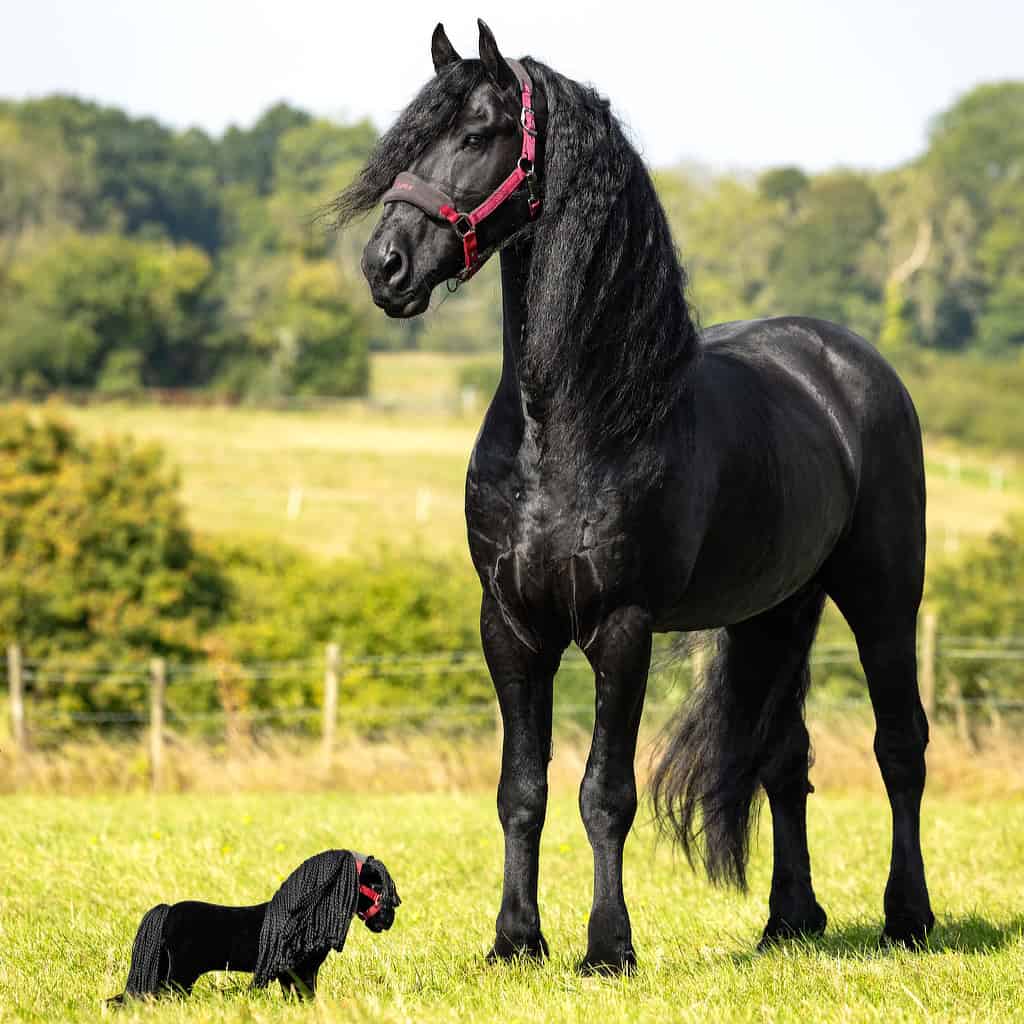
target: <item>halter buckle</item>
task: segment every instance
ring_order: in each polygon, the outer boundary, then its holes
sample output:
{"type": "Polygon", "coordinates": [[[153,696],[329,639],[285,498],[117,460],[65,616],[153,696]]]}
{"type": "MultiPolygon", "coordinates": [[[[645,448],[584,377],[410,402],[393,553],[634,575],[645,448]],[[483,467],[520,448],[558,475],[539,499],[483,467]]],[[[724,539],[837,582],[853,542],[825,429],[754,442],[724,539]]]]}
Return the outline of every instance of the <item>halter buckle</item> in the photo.
{"type": "Polygon", "coordinates": [[[461,214],[456,220],[452,221],[452,225],[456,233],[460,239],[464,239],[469,235],[475,232],[475,227],[467,214],[461,214]]]}
{"type": "Polygon", "coordinates": [[[520,120],[523,130],[531,136],[536,138],[538,134],[536,127],[535,112],[533,107],[521,106],[520,120]],[[527,123],[528,116],[533,121],[534,127],[531,128],[527,123]]]}

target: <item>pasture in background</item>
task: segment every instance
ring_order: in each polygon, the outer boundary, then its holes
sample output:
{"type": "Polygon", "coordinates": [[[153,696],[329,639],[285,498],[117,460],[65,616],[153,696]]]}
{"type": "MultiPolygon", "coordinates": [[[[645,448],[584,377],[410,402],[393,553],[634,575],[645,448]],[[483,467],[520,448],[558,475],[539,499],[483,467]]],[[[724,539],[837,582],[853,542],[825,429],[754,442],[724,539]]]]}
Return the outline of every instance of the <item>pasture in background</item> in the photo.
{"type": "MultiPolygon", "coordinates": [[[[414,352],[376,354],[372,360],[370,401],[281,410],[240,407],[108,403],[63,407],[60,412],[90,437],[124,434],[161,443],[182,471],[182,493],[192,524],[199,530],[283,540],[322,556],[366,552],[381,546],[422,546],[434,551],[466,553],[464,506],[465,469],[488,397],[487,382],[497,380],[497,361],[488,375],[481,357],[414,352]]],[[[991,451],[929,435],[926,440],[930,556],[956,552],[962,542],[990,532],[1014,512],[1024,510],[1024,464],[1016,451],[991,451]]]]}

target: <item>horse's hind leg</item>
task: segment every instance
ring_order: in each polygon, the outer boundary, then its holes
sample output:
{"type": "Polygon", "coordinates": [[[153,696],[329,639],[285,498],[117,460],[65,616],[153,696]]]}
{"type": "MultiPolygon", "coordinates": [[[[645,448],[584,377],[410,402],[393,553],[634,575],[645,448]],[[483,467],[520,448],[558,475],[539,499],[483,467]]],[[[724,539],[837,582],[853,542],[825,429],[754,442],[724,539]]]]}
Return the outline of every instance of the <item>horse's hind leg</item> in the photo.
{"type": "Polygon", "coordinates": [[[758,774],[769,800],[773,832],[773,866],[768,919],[761,941],[763,947],[781,939],[820,934],[828,921],[813,892],[807,836],[806,809],[809,785],[810,741],[803,717],[803,706],[809,683],[808,657],[823,606],[824,594],[820,587],[810,586],[777,607],[729,630],[723,666],[735,688],[749,688],[748,707],[755,708],[759,700],[772,707],[769,714],[759,713],[770,733],[762,739],[767,753],[758,774]]]}
{"type": "MultiPolygon", "coordinates": [[[[810,744],[802,713],[793,708],[782,734],[779,749],[761,771],[761,780],[767,794],[772,818],[773,840],[773,868],[769,906],[769,917],[760,944],[766,946],[780,939],[820,934],[826,928],[827,916],[815,898],[812,884],[806,820],[807,797],[812,790],[809,782],[810,744]]],[[[804,693],[808,684],[806,679],[798,685],[804,693]]],[[[809,669],[804,665],[800,672],[807,674],[809,669]]]]}
{"type": "Polygon", "coordinates": [[[916,655],[916,622],[922,587],[924,550],[922,525],[908,531],[904,538],[893,537],[892,516],[884,523],[869,512],[866,519],[858,522],[826,567],[826,587],[854,632],[876,720],[874,748],[891,807],[893,830],[890,872],[884,895],[885,925],[881,941],[921,946],[934,923],[926,882],[920,842],[920,810],[925,781],[925,750],[928,740],[928,722],[919,698],[916,655]]]}

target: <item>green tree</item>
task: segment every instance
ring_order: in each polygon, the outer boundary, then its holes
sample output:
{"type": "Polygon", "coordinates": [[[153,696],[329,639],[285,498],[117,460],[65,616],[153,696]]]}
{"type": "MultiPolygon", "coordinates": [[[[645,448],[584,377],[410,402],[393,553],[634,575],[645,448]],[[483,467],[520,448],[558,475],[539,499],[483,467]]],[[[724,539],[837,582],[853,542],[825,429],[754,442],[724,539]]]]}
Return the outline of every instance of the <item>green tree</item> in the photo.
{"type": "Polygon", "coordinates": [[[227,130],[220,143],[218,160],[221,182],[228,184],[238,183],[250,186],[258,195],[267,195],[273,190],[275,157],[279,139],[290,130],[308,124],[312,119],[308,113],[283,102],[271,106],[248,130],[232,126],[227,130]]]}
{"type": "Polygon", "coordinates": [[[332,261],[279,257],[272,261],[256,261],[244,295],[233,296],[234,324],[239,333],[238,358],[229,361],[219,383],[223,388],[259,397],[294,395],[341,397],[366,395],[369,387],[368,335],[361,306],[349,298],[353,289],[332,261]]]}
{"type": "Polygon", "coordinates": [[[1024,164],[1024,81],[1008,81],[977,86],[957,100],[952,107],[934,118],[924,162],[939,184],[941,197],[947,201],[956,195],[964,197],[978,216],[983,226],[987,226],[991,207],[990,198],[1003,182],[1019,178],[1024,164]]]}
{"type": "Polygon", "coordinates": [[[784,166],[765,171],[758,177],[757,188],[760,195],[769,202],[784,202],[791,212],[795,212],[804,193],[810,183],[810,178],[801,168],[794,166],[784,166]]]}
{"type": "Polygon", "coordinates": [[[191,246],[176,248],[165,242],[134,241],[111,235],[82,236],[71,234],[13,267],[7,289],[7,301],[0,315],[0,383],[10,392],[94,387],[108,359],[117,358],[122,378],[126,364],[122,352],[136,353],[140,385],[179,386],[196,383],[202,379],[205,346],[212,315],[208,291],[212,267],[205,253],[191,246]]]}
{"type": "Polygon", "coordinates": [[[1022,155],[1019,173],[1006,181],[992,196],[993,222],[980,241],[978,259],[984,273],[985,291],[978,326],[979,343],[985,352],[997,355],[1024,353],[1024,153],[1022,155]]]}
{"type": "Polygon", "coordinates": [[[89,188],[77,196],[79,211],[74,220],[84,228],[96,231],[119,231],[129,234],[191,242],[212,253],[218,247],[220,235],[220,208],[216,193],[217,179],[213,143],[195,129],[180,136],[151,118],[132,118],[121,110],[67,96],[56,95],[12,106],[23,127],[46,138],[56,135],[77,166],[88,168],[89,188]]]}
{"type": "Polygon", "coordinates": [[[877,337],[880,320],[880,302],[882,295],[882,271],[878,236],[884,217],[878,196],[866,176],[846,171],[821,175],[812,181],[796,215],[788,222],[770,272],[770,302],[773,312],[817,316],[843,323],[870,337],[877,337]]]}

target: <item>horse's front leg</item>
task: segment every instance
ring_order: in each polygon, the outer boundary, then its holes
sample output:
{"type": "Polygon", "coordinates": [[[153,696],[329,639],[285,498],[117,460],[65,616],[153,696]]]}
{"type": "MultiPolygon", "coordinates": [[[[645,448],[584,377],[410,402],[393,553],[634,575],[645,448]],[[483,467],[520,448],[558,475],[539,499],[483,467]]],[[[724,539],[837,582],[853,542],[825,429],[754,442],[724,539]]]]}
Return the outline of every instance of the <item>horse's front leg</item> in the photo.
{"type": "Polygon", "coordinates": [[[496,925],[496,936],[488,959],[507,959],[521,954],[540,958],[548,955],[548,946],[541,932],[537,893],[540,838],[545,819],[548,790],[547,773],[551,747],[552,713],[552,683],[561,652],[534,652],[521,642],[504,620],[495,600],[485,595],[481,615],[481,634],[484,653],[495,687],[503,722],[503,741],[498,801],[499,817],[506,837],[502,899],[496,925]]]}
{"type": "Polygon", "coordinates": [[[593,740],[580,793],[580,809],[594,855],[594,884],[593,903],[588,929],[588,951],[579,968],[585,973],[615,973],[632,971],[636,963],[622,881],[624,844],[637,808],[634,759],[650,661],[652,636],[649,617],[641,608],[626,607],[608,616],[586,654],[595,670],[596,706],[593,740]]]}

